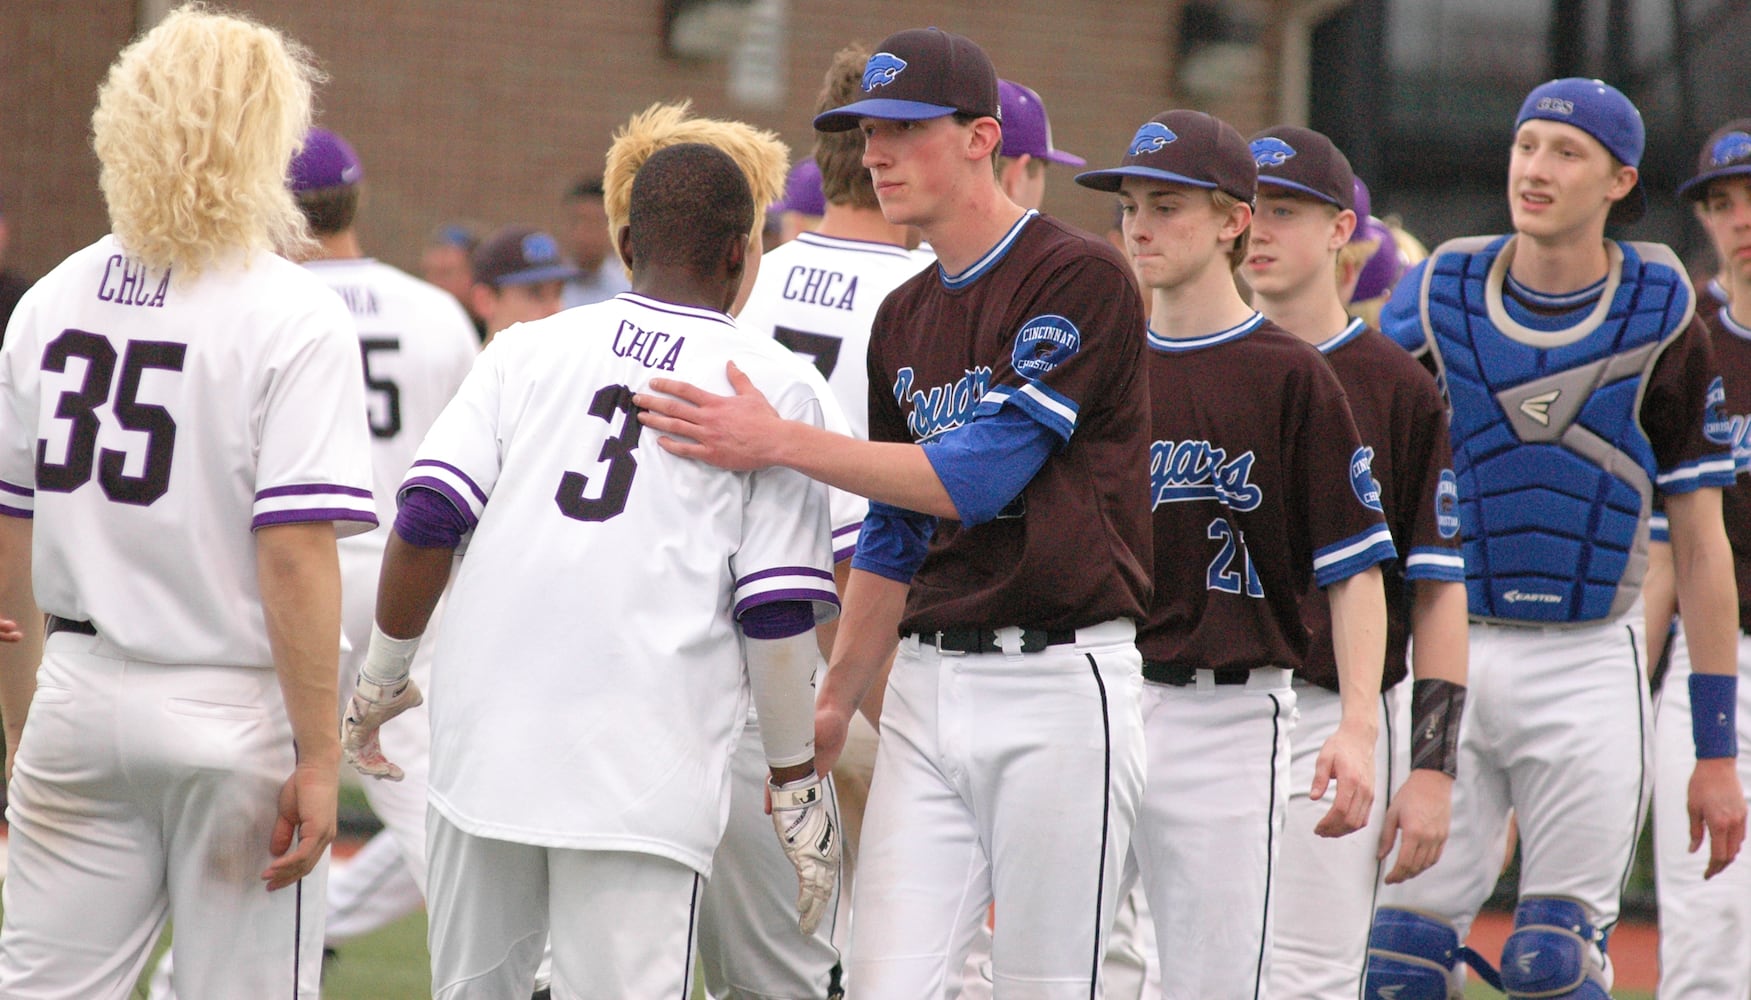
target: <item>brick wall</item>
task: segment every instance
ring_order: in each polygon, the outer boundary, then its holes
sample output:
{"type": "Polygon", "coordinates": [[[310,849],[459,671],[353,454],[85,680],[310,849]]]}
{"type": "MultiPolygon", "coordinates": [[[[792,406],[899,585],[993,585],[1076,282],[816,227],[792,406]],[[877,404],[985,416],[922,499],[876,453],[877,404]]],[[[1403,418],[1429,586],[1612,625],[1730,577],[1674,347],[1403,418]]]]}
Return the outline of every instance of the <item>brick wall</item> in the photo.
{"type": "MultiPolygon", "coordinates": [[[[1180,0],[1145,5],[1118,0],[1013,0],[999,7],[898,0],[876,4],[767,0],[782,12],[777,64],[760,70],[782,74],[783,105],[761,108],[731,95],[727,60],[681,60],[663,56],[661,0],[518,1],[234,0],[232,5],[290,33],[313,49],[331,78],[320,92],[319,120],[351,138],[366,164],[368,199],[359,228],[368,253],[411,268],[427,230],[447,217],[558,226],[560,195],[573,175],[600,168],[613,127],[653,101],[691,97],[700,113],[739,118],[776,130],[803,156],[813,139],[807,118],[830,53],[850,39],[873,43],[899,27],[932,24],[971,35],[988,49],[1000,73],[1038,89],[1051,109],[1057,145],[1102,164],[1115,158],[1137,123],[1174,102],[1172,65],[1180,0]]],[[[0,22],[0,182],[13,233],[11,261],[36,274],[106,230],[87,133],[96,84],[134,29],[137,3],[106,0],[72,4],[44,0],[16,0],[0,22]]],[[[1053,167],[1045,209],[1090,228],[1106,225],[1108,200],[1072,184],[1067,168],[1053,167]]],[[[1220,107],[1243,131],[1264,124],[1269,77],[1260,70],[1232,90],[1220,107]]]]}

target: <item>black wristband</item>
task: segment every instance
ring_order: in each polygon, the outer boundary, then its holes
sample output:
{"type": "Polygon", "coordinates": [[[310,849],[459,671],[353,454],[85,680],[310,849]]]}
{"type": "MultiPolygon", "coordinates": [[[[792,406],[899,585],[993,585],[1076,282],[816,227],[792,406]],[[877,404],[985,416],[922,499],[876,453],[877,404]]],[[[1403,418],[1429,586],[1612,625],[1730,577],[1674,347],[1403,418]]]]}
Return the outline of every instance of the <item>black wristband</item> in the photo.
{"type": "Polygon", "coordinates": [[[1436,770],[1456,778],[1460,726],[1466,694],[1466,686],[1439,679],[1418,679],[1413,682],[1411,754],[1412,768],[1436,770]]]}

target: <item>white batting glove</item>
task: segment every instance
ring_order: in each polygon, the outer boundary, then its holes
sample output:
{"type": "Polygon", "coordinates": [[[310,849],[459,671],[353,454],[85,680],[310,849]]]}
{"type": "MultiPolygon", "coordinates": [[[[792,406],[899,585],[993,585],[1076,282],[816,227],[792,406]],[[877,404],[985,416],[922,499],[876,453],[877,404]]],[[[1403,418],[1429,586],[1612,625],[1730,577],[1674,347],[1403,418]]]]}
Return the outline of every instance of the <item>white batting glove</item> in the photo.
{"type": "Polygon", "coordinates": [[[811,775],[782,786],[770,785],[772,819],[784,851],[797,871],[799,879],[798,909],[800,930],[803,935],[813,935],[830,902],[838,878],[841,849],[836,822],[829,808],[825,788],[819,775],[811,775]]]}
{"type": "Polygon", "coordinates": [[[367,680],[361,675],[358,679],[342,723],[340,743],[344,759],[362,774],[398,782],[405,776],[402,768],[386,759],[380,745],[380,728],[385,722],[422,703],[424,698],[412,678],[405,678],[393,685],[384,685],[367,680]]]}

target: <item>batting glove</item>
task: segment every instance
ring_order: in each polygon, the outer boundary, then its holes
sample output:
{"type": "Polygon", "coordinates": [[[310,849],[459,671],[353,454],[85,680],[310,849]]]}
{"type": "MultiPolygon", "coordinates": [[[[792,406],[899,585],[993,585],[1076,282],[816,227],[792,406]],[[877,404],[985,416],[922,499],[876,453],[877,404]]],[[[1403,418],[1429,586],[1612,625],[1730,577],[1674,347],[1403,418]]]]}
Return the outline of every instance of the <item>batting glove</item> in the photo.
{"type": "Polygon", "coordinates": [[[817,774],[780,786],[770,786],[773,822],[784,851],[796,869],[799,879],[798,910],[800,931],[812,936],[830,903],[838,876],[841,849],[836,821],[828,805],[825,787],[817,774]]]}
{"type": "Polygon", "coordinates": [[[399,782],[404,776],[403,769],[386,759],[380,745],[380,728],[385,722],[422,703],[424,698],[412,678],[405,678],[392,685],[377,684],[360,675],[342,722],[340,743],[344,759],[362,774],[399,782]]]}

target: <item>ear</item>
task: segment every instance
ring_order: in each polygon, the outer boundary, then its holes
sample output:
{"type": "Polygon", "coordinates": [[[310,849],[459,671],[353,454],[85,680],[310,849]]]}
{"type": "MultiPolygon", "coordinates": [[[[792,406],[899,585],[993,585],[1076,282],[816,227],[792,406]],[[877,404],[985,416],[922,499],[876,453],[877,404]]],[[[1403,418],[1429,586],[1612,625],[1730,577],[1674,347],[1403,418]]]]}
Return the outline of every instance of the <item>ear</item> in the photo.
{"type": "Polygon", "coordinates": [[[633,266],[633,257],[630,233],[630,225],[622,225],[617,233],[615,240],[616,250],[624,265],[630,270],[633,266]]]}
{"type": "Polygon", "coordinates": [[[974,120],[968,128],[968,159],[989,161],[995,151],[1000,148],[1002,139],[1001,126],[995,118],[985,117],[974,120]]]}
{"type": "Polygon", "coordinates": [[[1617,168],[1610,191],[1610,199],[1615,202],[1627,196],[1634,187],[1639,177],[1639,172],[1637,168],[1623,164],[1617,168]]]}
{"type": "Polygon", "coordinates": [[[1334,218],[1330,244],[1328,249],[1335,252],[1346,244],[1354,233],[1358,222],[1357,214],[1352,210],[1345,209],[1338,212],[1334,218]]]}
{"type": "Polygon", "coordinates": [[[1219,234],[1219,241],[1225,242],[1237,238],[1249,229],[1253,214],[1253,207],[1249,204],[1242,201],[1232,206],[1219,234]]]}
{"type": "Polygon", "coordinates": [[[492,314],[497,303],[497,294],[493,286],[478,282],[471,285],[469,293],[473,313],[478,316],[486,317],[492,314]]]}
{"type": "Polygon", "coordinates": [[[725,274],[731,283],[738,283],[747,263],[750,239],[762,239],[762,233],[757,229],[750,238],[732,237],[728,239],[724,255],[725,274]]]}

